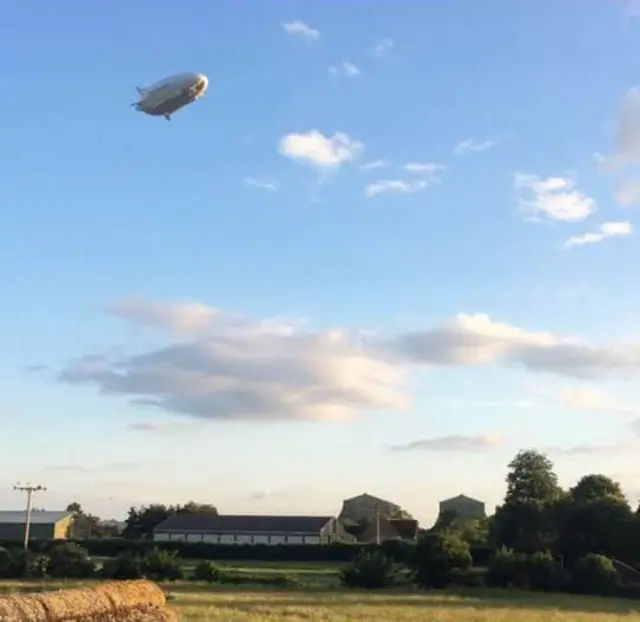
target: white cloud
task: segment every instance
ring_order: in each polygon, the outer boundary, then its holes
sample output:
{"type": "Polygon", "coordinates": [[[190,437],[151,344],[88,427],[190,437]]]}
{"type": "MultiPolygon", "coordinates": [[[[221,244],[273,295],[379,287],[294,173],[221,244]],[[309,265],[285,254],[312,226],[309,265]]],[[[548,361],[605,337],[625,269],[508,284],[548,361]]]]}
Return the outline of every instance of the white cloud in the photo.
{"type": "MultiPolygon", "coordinates": [[[[94,356],[77,360],[61,371],[60,380],[76,385],[93,384],[105,394],[126,396],[138,406],[154,406],[170,413],[184,415],[199,419],[300,420],[335,421],[349,419],[361,410],[402,410],[409,404],[403,390],[404,370],[364,346],[359,335],[336,329],[313,333],[301,331],[297,326],[269,320],[257,322],[213,311],[203,316],[211,319],[204,331],[203,322],[197,321],[198,337],[187,340],[180,339],[147,351],[114,358],[94,356]]],[[[155,327],[191,327],[193,320],[192,307],[186,306],[181,319],[178,305],[167,305],[162,321],[162,303],[149,301],[146,313],[141,301],[127,317],[155,327]]],[[[126,305],[115,304],[113,308],[130,307],[126,305]]]]}
{"type": "Polygon", "coordinates": [[[348,77],[354,77],[360,74],[359,69],[353,63],[346,61],[342,61],[339,65],[330,67],[329,71],[332,75],[336,75],[348,77]]]}
{"type": "Polygon", "coordinates": [[[295,160],[307,163],[319,168],[334,168],[356,159],[360,153],[363,147],[361,142],[351,139],[347,134],[338,132],[331,137],[325,136],[316,129],[305,133],[294,133],[284,136],[279,143],[279,150],[280,154],[295,160]]]}
{"type": "Polygon", "coordinates": [[[400,451],[412,450],[431,451],[464,452],[469,452],[482,451],[500,446],[504,440],[499,436],[491,434],[478,436],[467,436],[453,435],[423,439],[414,441],[406,444],[392,447],[393,450],[400,451]]]}
{"type": "Polygon", "coordinates": [[[301,21],[297,20],[296,21],[284,22],[282,24],[283,29],[289,34],[299,37],[308,41],[317,41],[320,37],[320,32],[301,21]]]}
{"type": "Polygon", "coordinates": [[[278,185],[275,181],[267,179],[262,179],[249,177],[244,180],[246,185],[253,187],[270,191],[278,191],[278,185]]]}
{"type": "Polygon", "coordinates": [[[366,185],[364,193],[368,197],[372,197],[384,194],[409,194],[421,191],[428,187],[430,183],[424,180],[411,182],[395,179],[393,180],[382,180],[366,185]]]}
{"type": "Polygon", "coordinates": [[[496,141],[487,140],[480,142],[473,139],[468,139],[459,142],[453,147],[453,155],[464,155],[477,152],[482,152],[490,149],[496,145],[496,141]]]}
{"type": "MultiPolygon", "coordinates": [[[[123,354],[92,354],[79,357],[63,368],[58,378],[71,385],[94,385],[105,395],[124,396],[135,406],[152,407],[197,420],[292,420],[341,421],[366,411],[401,411],[410,405],[406,382],[408,372],[438,367],[502,365],[578,378],[634,375],[640,371],[640,347],[632,344],[599,346],[545,332],[537,332],[495,321],[485,314],[461,314],[439,325],[386,338],[376,335],[363,338],[362,333],[335,328],[313,332],[297,323],[274,319],[254,321],[199,304],[172,304],[137,299],[111,304],[110,311],[132,322],[160,330],[160,345],[123,354]]],[[[149,420],[137,428],[150,429],[149,420]]]]}
{"type": "Polygon", "coordinates": [[[598,243],[613,237],[628,236],[634,234],[634,228],[632,224],[628,222],[605,222],[599,227],[597,231],[591,232],[576,236],[572,236],[566,240],[563,247],[568,249],[577,246],[598,243]]]}
{"type": "Polygon", "coordinates": [[[388,167],[391,165],[388,161],[381,159],[377,160],[371,161],[370,162],[363,164],[360,168],[365,171],[378,169],[381,168],[388,167]]]}
{"type": "Polygon", "coordinates": [[[395,45],[393,39],[389,38],[385,38],[377,43],[373,48],[371,52],[374,57],[381,58],[389,54],[395,45]]]}
{"type": "Polygon", "coordinates": [[[564,177],[555,177],[543,178],[537,175],[517,173],[514,176],[514,187],[521,193],[518,200],[520,210],[526,216],[534,220],[545,217],[551,220],[567,222],[576,222],[584,220],[596,211],[596,204],[594,200],[575,189],[575,183],[572,179],[564,177]]]}
{"type": "Polygon", "coordinates": [[[493,321],[487,314],[461,314],[439,326],[424,330],[410,332],[399,336],[394,346],[404,360],[429,367],[442,366],[476,366],[498,364],[521,366],[531,371],[548,373],[577,378],[602,377],[615,373],[623,375],[640,372],[640,346],[628,343],[620,346],[602,346],[592,345],[576,338],[559,336],[546,332],[534,332],[512,325],[493,321]]]}

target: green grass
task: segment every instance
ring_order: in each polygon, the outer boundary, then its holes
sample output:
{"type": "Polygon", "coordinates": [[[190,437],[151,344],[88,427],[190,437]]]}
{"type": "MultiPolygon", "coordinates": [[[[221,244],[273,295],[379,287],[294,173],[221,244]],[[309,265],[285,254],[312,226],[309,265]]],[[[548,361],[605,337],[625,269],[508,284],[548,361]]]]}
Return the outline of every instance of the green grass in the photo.
{"type": "MultiPolygon", "coordinates": [[[[264,622],[282,620],[289,622],[416,622],[428,620],[434,622],[620,622],[640,621],[640,602],[564,595],[541,595],[528,593],[475,590],[464,592],[402,592],[396,591],[369,593],[340,590],[294,590],[238,589],[203,586],[185,582],[166,586],[170,605],[181,612],[184,622],[264,622]]],[[[0,582],[0,592],[28,591],[78,586],[77,582],[48,582],[0,582]]]]}

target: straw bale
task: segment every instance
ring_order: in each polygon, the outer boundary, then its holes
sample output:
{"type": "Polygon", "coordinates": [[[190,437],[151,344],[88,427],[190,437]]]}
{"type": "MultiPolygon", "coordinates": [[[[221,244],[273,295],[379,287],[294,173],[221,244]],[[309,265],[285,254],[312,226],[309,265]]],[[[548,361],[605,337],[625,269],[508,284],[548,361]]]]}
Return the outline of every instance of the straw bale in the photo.
{"type": "Polygon", "coordinates": [[[80,588],[41,593],[35,597],[42,605],[46,611],[50,622],[75,618],[80,618],[91,615],[95,616],[108,614],[114,611],[112,603],[109,598],[94,589],[88,588],[80,588]]]}
{"type": "Polygon", "coordinates": [[[48,618],[47,613],[42,604],[33,596],[17,596],[11,595],[0,597],[0,621],[5,622],[47,622],[48,618]]]}
{"type": "Polygon", "coordinates": [[[144,580],[128,581],[112,582],[99,585],[95,587],[95,591],[109,598],[112,605],[112,609],[116,611],[123,609],[154,607],[160,608],[166,606],[166,598],[164,593],[160,587],[152,582],[144,580]]]}

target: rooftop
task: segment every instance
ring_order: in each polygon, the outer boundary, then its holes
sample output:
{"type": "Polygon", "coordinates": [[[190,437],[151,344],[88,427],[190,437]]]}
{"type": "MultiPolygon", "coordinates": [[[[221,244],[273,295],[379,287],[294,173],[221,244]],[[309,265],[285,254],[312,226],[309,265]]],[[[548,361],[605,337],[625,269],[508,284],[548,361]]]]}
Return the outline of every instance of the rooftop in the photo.
{"type": "Polygon", "coordinates": [[[319,533],[323,526],[331,520],[331,516],[286,516],[238,515],[218,515],[205,513],[197,514],[181,514],[169,518],[156,527],[155,532],[180,531],[188,532],[231,533],[245,532],[256,533],[319,533]]]}
{"type": "MultiPolygon", "coordinates": [[[[30,523],[33,524],[53,524],[68,517],[71,513],[67,511],[32,511],[30,523]]],[[[14,511],[0,511],[0,524],[24,524],[26,516],[25,510],[18,510],[14,511]]]]}

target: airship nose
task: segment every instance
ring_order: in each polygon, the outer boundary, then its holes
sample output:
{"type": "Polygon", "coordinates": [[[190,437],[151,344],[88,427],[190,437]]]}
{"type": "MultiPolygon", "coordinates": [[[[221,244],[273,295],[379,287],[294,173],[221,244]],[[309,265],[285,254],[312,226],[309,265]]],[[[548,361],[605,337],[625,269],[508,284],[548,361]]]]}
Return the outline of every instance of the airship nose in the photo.
{"type": "Polygon", "coordinates": [[[198,74],[198,76],[201,92],[204,93],[208,87],[208,79],[206,75],[202,74],[198,74]]]}

